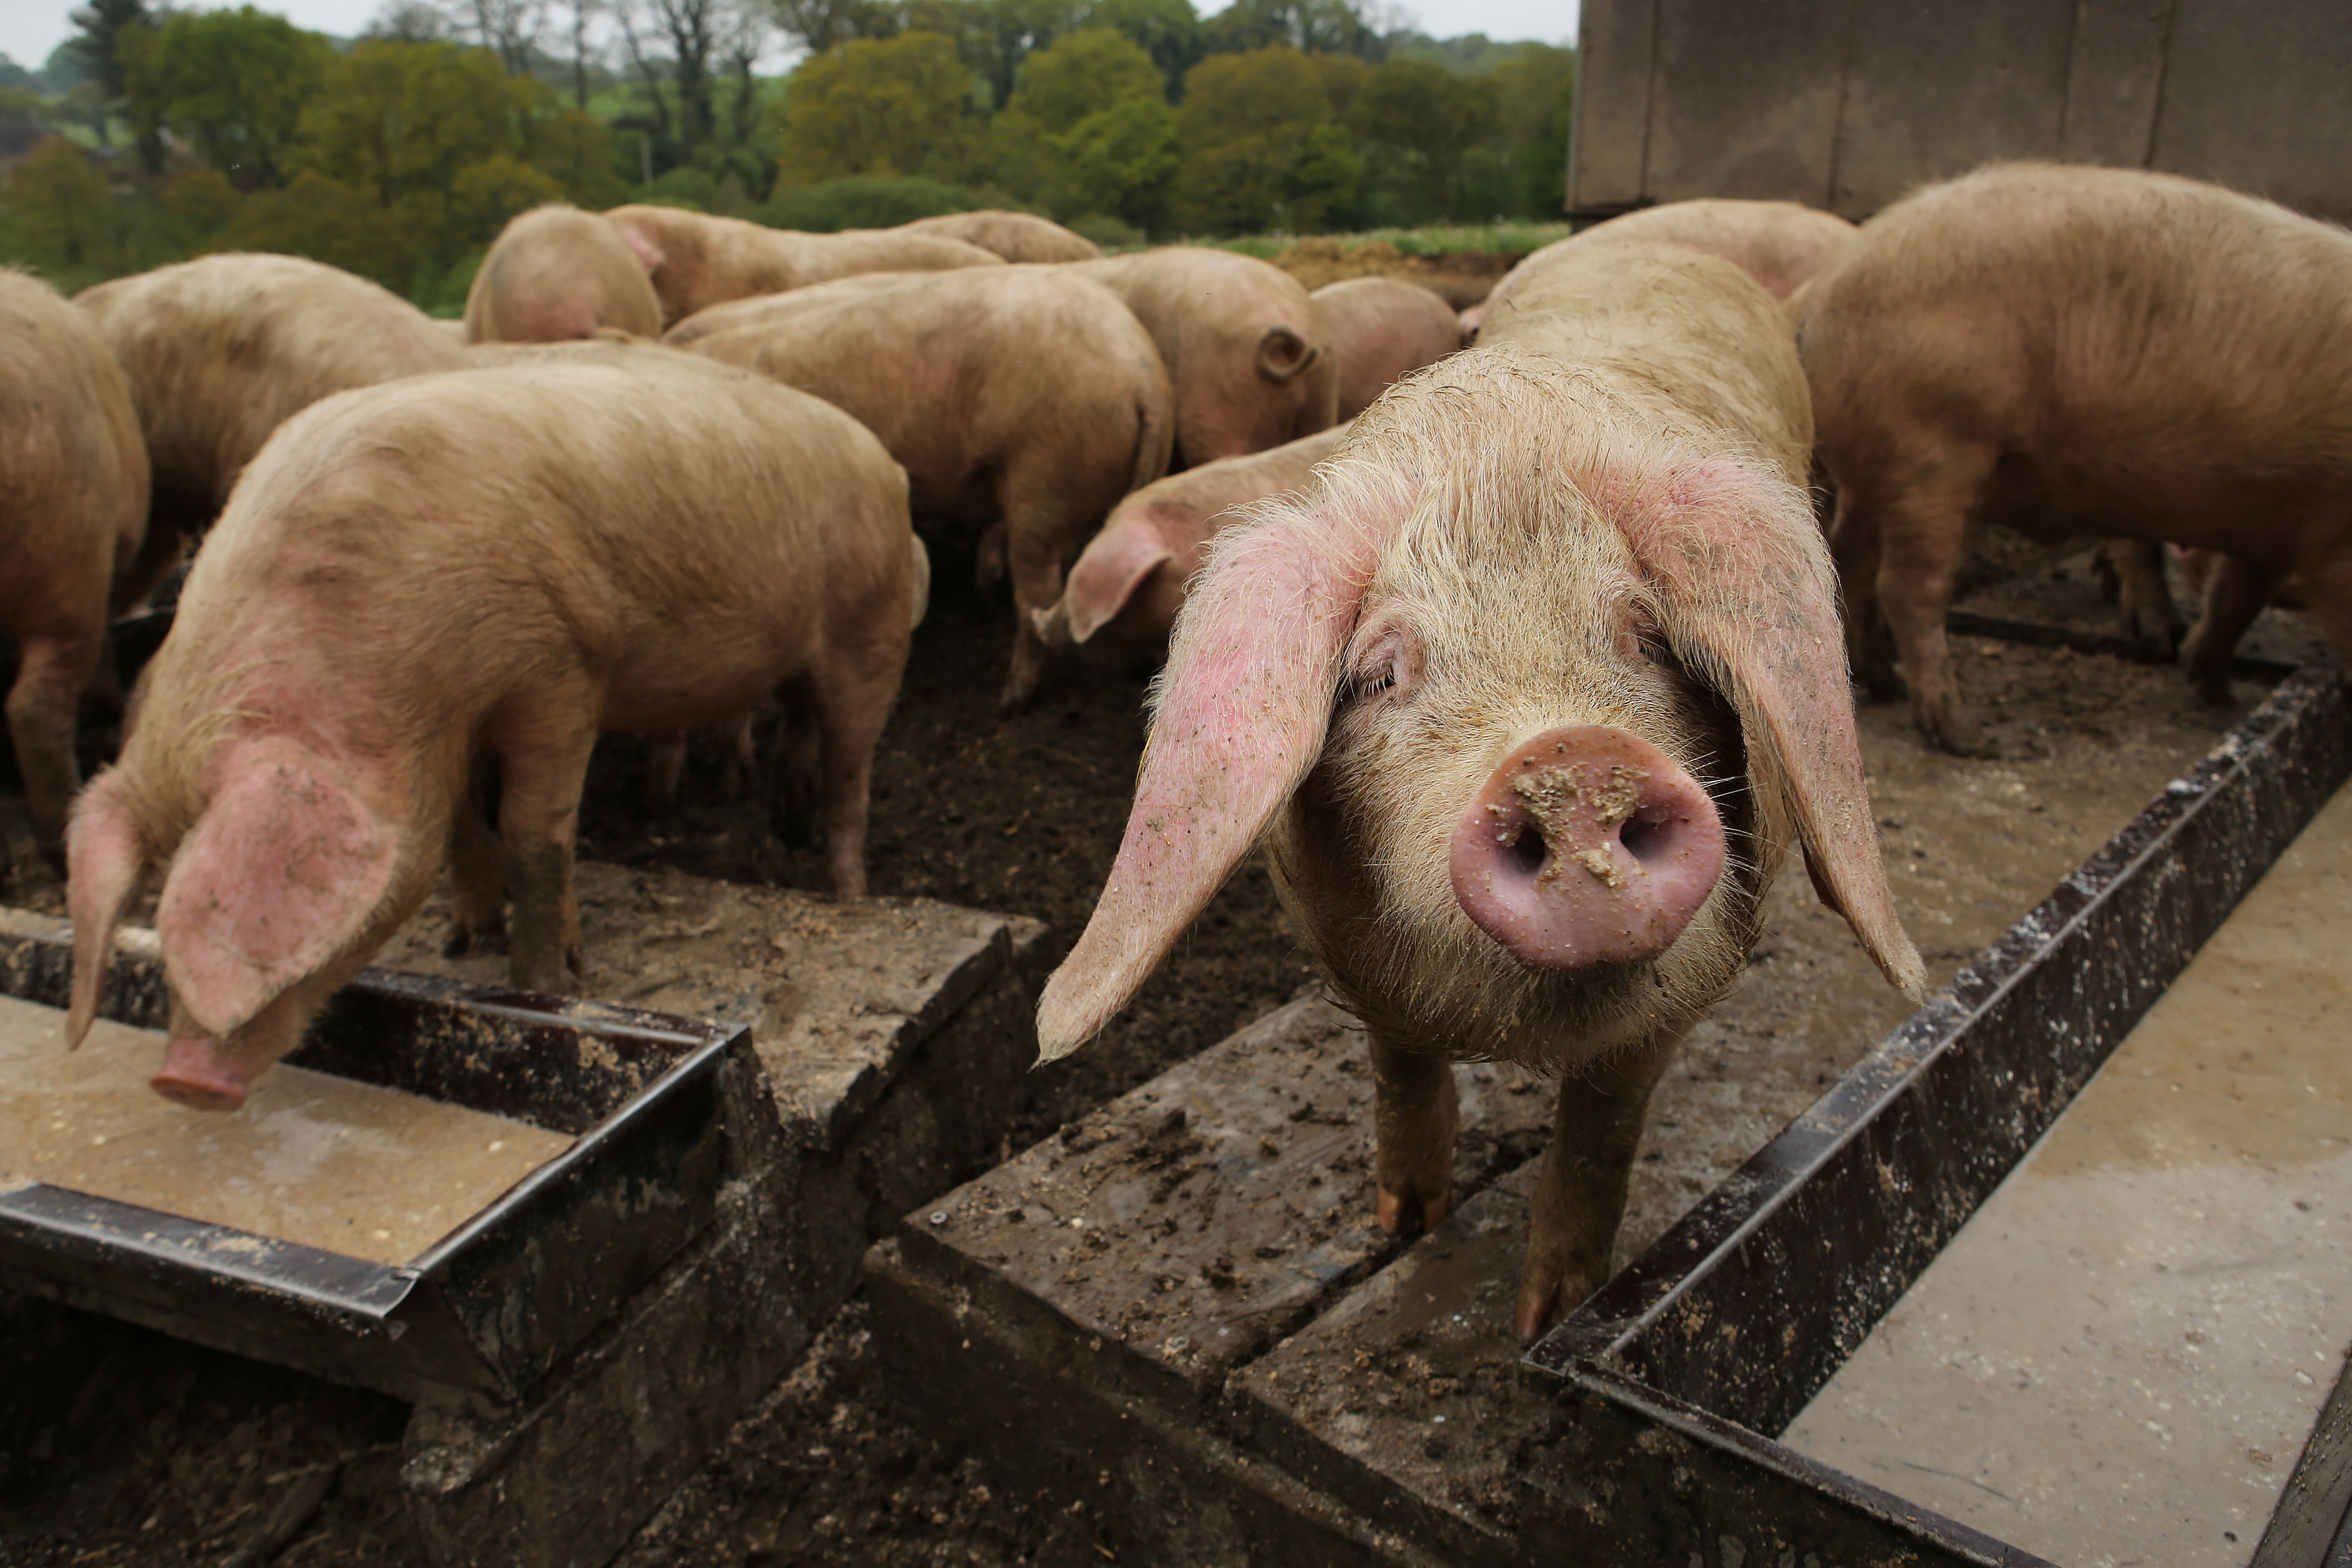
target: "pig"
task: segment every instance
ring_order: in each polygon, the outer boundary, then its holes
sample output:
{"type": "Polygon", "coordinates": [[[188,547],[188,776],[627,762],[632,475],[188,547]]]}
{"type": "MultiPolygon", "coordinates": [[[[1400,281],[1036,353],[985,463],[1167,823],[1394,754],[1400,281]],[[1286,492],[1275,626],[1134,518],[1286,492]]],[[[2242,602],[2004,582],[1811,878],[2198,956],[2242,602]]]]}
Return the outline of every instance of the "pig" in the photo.
{"type": "Polygon", "coordinates": [[[686,349],[702,336],[779,320],[814,309],[898,287],[929,275],[924,273],[894,271],[859,274],[787,291],[748,296],[710,305],[682,320],[661,334],[661,341],[673,348],[686,349]]]}
{"type": "Polygon", "coordinates": [[[115,928],[142,885],[160,877],[156,922],[170,994],[170,1043],[152,1087],[192,1108],[229,1109],[425,897],[446,856],[453,867],[458,950],[495,937],[511,893],[513,984],[551,990],[581,962],[572,853],[582,780],[600,729],[665,738],[733,717],[774,692],[806,726],[815,800],[836,895],[861,897],[870,755],[901,676],[920,553],[908,518],[904,475],[872,435],[835,407],[761,379],[650,347],[601,358],[553,359],[402,381],[329,398],[289,422],[253,461],[186,581],[176,624],[142,680],[122,758],[85,790],[68,829],[68,901],[76,939],[67,1037],[77,1042],[90,1025],[115,928]],[[478,767],[494,767],[500,789],[494,837],[476,796],[478,767]]]}
{"type": "Polygon", "coordinates": [[[999,210],[985,210],[929,216],[900,226],[897,232],[957,239],[987,249],[1009,262],[1053,264],[1100,258],[1102,251],[1095,243],[1052,221],[1028,214],[999,210]]]}
{"type": "MultiPolygon", "coordinates": [[[[12,268],[0,268],[0,632],[16,644],[17,670],[6,697],[6,718],[36,847],[51,866],[63,870],[68,809],[79,784],[75,739],[79,702],[99,668],[110,612],[120,608],[115,585],[135,561],[146,527],[150,468],[129,385],[94,321],[44,282],[12,268]]],[[[0,882],[9,871],[5,845],[0,845],[0,882]]]]}
{"type": "Polygon", "coordinates": [[[1151,333],[1173,384],[1178,422],[1172,468],[1181,468],[1280,445],[1336,424],[1339,373],[1326,328],[1304,287],[1271,263],[1205,247],[1171,247],[1072,265],[1068,270],[1110,288],[1151,333]]]}
{"type": "Polygon", "coordinates": [[[1157,663],[1163,654],[1189,582],[1206,561],[1211,542],[1223,525],[1240,520],[1247,504],[1307,486],[1316,465],[1332,454],[1347,427],[1339,426],[1263,452],[1230,457],[1160,479],[1131,493],[1115,509],[1070,569],[1061,598],[1034,616],[1040,638],[1049,649],[1085,646],[1099,655],[1135,663],[1157,663]]]}
{"type": "Polygon", "coordinates": [[[328,395],[407,375],[457,369],[466,363],[462,343],[416,308],[370,281],[320,263],[289,256],[226,253],[181,263],[85,289],[74,302],[94,317],[129,381],[152,468],[148,538],[125,583],[131,603],[144,596],[218,513],[242,469],[283,420],[328,395]]]}
{"type": "Polygon", "coordinates": [[[647,340],[660,336],[663,311],[645,265],[614,226],[566,204],[547,204],[512,218],[493,242],[467,293],[465,325],[467,342],[551,342],[594,338],[600,331],[615,331],[647,340]]]}
{"type": "Polygon", "coordinates": [[[855,230],[831,235],[772,229],[758,223],[652,205],[627,205],[602,215],[641,260],[660,301],[665,328],[714,303],[752,295],[782,292],[849,275],[878,271],[932,271],[1006,265],[997,254],[955,238],[891,230],[855,230]]]}
{"type": "MultiPolygon", "coordinates": [[[[2186,178],[2125,170],[2018,163],[1990,167],[1921,191],[1877,215],[1811,287],[1798,337],[1819,417],[1819,460],[1839,490],[1832,529],[1858,675],[1881,695],[1908,690],[1915,721],[1931,743],[1965,754],[1984,750],[1983,731],[1958,688],[1943,626],[1968,521],[1984,517],[2046,542],[2077,533],[2168,542],[2239,557],[2224,585],[2284,584],[2299,590],[2322,634],[2352,655],[2352,395],[2341,369],[2352,352],[2352,235],[2257,199],[2186,178]]],[[[2245,612],[2225,606],[2189,645],[2192,668],[2222,669],[2245,612]]]]}
{"type": "Polygon", "coordinates": [[[1810,422],[1792,341],[1769,296],[1726,261],[1693,251],[1615,244],[1563,250],[1542,279],[1553,321],[1519,311],[1496,338],[1420,373],[1359,417],[1303,499],[1268,502],[1221,536],[1179,619],[1126,832],[1097,910],[1039,1001],[1040,1057],[1053,1060],[1091,1037],[1123,1005],[1253,847],[1262,842],[1282,900],[1370,1038],[1377,1101],[1377,1218],[1386,1228],[1447,1211],[1456,1110],[1448,1058],[1502,1058],[1562,1075],[1554,1140],[1538,1183],[1516,1323],[1528,1338],[1604,1279],[1649,1090],[1682,1035],[1736,979],[1784,847],[1801,843],[1815,883],[1894,984],[1916,996],[1925,978],[1883,877],[1845,678],[1833,575],[1803,484],[1810,422]]]}
{"type": "Polygon", "coordinates": [[[1012,711],[1032,700],[1048,657],[1032,617],[1059,597],[1064,564],[1122,496],[1156,479],[1166,468],[1175,421],[1168,375],[1150,338],[1116,296],[1075,268],[969,268],[918,278],[876,291],[847,290],[803,308],[779,301],[782,313],[687,342],[688,351],[754,370],[828,399],[866,423],[908,470],[917,515],[983,527],[1001,522],[1016,608],[1015,641],[1002,701],[1012,711]]]}
{"type": "Polygon", "coordinates": [[[1786,300],[1854,239],[1859,230],[1849,220],[1792,202],[1710,198],[1676,202],[1634,211],[1603,222],[1533,252],[1497,282],[1485,301],[1461,314],[1464,342],[1475,341],[1483,321],[1563,247],[1593,241],[1632,241],[1683,245],[1717,255],[1739,267],[1778,300],[1786,300]]]}
{"type": "Polygon", "coordinates": [[[1314,291],[1311,297],[1331,339],[1339,376],[1336,412],[1339,422],[1352,420],[1396,380],[1459,349],[1461,331],[1455,313],[1441,298],[1425,289],[1395,279],[1367,277],[1337,282],[1314,291]]]}

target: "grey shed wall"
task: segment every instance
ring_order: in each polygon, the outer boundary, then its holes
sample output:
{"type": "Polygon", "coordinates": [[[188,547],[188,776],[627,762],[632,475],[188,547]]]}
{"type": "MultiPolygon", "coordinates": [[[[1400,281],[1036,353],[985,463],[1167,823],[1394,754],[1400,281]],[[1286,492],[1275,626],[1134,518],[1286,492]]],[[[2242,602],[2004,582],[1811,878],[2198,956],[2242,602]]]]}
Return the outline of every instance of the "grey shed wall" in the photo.
{"type": "Polygon", "coordinates": [[[1639,205],[1703,196],[1791,199],[1859,220],[1921,184],[1999,158],[2038,157],[2165,170],[2210,179],[2337,222],[2352,221],[2352,0],[1584,0],[1570,162],[1569,210],[1595,217],[1639,205]]]}

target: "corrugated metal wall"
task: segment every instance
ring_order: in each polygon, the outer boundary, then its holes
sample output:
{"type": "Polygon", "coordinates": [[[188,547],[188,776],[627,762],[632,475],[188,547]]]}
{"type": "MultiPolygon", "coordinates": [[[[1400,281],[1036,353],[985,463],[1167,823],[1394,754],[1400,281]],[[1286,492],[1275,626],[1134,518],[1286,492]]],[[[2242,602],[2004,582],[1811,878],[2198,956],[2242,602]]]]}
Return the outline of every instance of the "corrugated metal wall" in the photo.
{"type": "Polygon", "coordinates": [[[1916,185],[1998,158],[2039,157],[2160,169],[2208,178],[2337,221],[2352,221],[2352,0],[1584,0],[1570,170],[1570,210],[1592,215],[1702,195],[1793,199],[1860,219],[1916,185]]]}

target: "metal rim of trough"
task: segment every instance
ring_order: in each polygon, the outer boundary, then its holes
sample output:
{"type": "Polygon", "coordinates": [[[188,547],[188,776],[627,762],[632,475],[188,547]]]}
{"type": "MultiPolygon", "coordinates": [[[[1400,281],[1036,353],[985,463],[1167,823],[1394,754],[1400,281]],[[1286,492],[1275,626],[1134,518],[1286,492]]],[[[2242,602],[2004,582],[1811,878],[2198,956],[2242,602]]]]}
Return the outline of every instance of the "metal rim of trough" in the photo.
{"type": "MultiPolygon", "coordinates": [[[[568,1041],[608,1063],[604,1084],[567,1083],[523,1118],[575,1135],[574,1142],[404,1264],[383,1264],[31,1181],[0,1186],[0,1283],[143,1324],[180,1337],[435,1405],[516,1400],[709,1222],[724,1158],[724,1076],[730,1059],[751,1072],[749,1027],[370,969],[333,999],[326,1023],[290,1060],[360,1079],[514,1115],[515,1104],[498,1104],[516,1052],[568,1041]],[[374,1048],[386,1034],[434,1028],[513,1032],[515,1046],[423,1083],[399,1081],[392,1054],[374,1048]],[[340,1026],[367,1046],[341,1051],[327,1042],[340,1026]]],[[[34,934],[0,930],[0,991],[62,1006],[70,973],[69,927],[34,934]]],[[[162,1005],[160,964],[151,953],[118,950],[102,1014],[151,1027],[162,1005]]],[[[541,1063],[538,1079],[563,1078],[541,1063]]]]}
{"type": "MultiPolygon", "coordinates": [[[[1560,1546],[1601,1562],[1639,1562],[1644,1526],[1668,1530],[1727,1508],[1750,1522],[1830,1533],[1920,1563],[2025,1564],[2042,1561],[1773,1442],[2033,1143],[2352,771],[2352,715],[2341,667],[2330,659],[2295,670],[2242,724],[1764,1148],[1529,1352],[1523,1365],[1574,1409],[1608,1475],[1607,1498],[1570,1475],[1529,1475],[1560,1546]]],[[[2001,636],[1992,625],[1953,629],[2001,636]]]]}

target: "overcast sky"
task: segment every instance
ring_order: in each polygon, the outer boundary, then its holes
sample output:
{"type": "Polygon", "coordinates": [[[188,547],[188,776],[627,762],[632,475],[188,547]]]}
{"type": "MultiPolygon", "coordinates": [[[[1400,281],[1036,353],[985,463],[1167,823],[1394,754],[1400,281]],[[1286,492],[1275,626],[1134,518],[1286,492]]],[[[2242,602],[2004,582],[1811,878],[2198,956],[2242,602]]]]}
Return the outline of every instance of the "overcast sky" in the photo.
{"type": "MultiPolygon", "coordinates": [[[[1552,43],[1574,42],[1580,0],[1425,0],[1424,4],[1396,5],[1393,9],[1419,16],[1421,30],[1438,37],[1481,32],[1498,41],[1537,40],[1552,43]]],[[[81,0],[0,0],[0,49],[20,65],[37,68],[73,29],[66,17],[81,0]]],[[[259,9],[281,13],[304,27],[344,37],[359,34],[382,7],[383,0],[253,0],[259,9]]],[[[1223,6],[1213,0],[1198,6],[1205,15],[1223,6]]]]}

